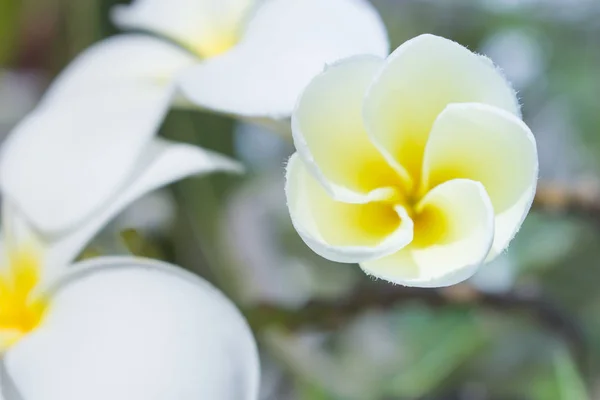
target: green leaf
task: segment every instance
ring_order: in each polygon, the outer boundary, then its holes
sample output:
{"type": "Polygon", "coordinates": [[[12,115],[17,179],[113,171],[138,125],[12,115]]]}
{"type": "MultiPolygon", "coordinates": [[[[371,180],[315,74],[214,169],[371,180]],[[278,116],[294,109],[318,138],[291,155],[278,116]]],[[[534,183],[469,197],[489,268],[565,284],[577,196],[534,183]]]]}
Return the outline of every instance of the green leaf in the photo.
{"type": "Polygon", "coordinates": [[[591,398],[588,394],[584,383],[571,356],[568,351],[563,349],[556,352],[554,358],[554,365],[557,383],[560,395],[559,400],[591,400],[591,398]]]}
{"type": "Polygon", "coordinates": [[[130,253],[136,256],[157,259],[162,259],[162,255],[160,251],[153,243],[142,236],[139,232],[134,229],[126,229],[120,232],[120,237],[124,245],[130,253]]]}
{"type": "Polygon", "coordinates": [[[487,343],[487,336],[478,326],[477,322],[470,313],[459,312],[451,312],[446,315],[442,315],[429,321],[428,326],[420,326],[422,343],[412,341],[410,345],[415,345],[420,351],[413,356],[406,369],[396,376],[389,390],[390,395],[412,398],[419,398],[433,391],[471,356],[487,343]]]}
{"type": "Polygon", "coordinates": [[[299,398],[303,400],[333,400],[333,398],[322,388],[316,385],[310,384],[306,384],[299,386],[300,395],[299,398]]]}
{"type": "Polygon", "coordinates": [[[19,19],[22,0],[0,0],[0,66],[5,66],[12,59],[15,48],[16,40],[20,23],[19,19]]]}

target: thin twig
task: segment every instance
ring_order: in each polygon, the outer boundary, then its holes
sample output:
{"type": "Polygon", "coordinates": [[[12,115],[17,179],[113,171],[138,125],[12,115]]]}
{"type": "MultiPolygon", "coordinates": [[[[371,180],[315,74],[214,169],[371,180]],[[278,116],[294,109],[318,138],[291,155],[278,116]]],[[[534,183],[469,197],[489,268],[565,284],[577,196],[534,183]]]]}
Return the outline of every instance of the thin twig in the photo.
{"type": "Polygon", "coordinates": [[[539,183],[534,203],[534,208],[538,210],[552,213],[576,215],[581,217],[590,218],[595,222],[600,224],[600,182],[592,181],[582,181],[574,184],[565,184],[546,182],[539,183]]]}

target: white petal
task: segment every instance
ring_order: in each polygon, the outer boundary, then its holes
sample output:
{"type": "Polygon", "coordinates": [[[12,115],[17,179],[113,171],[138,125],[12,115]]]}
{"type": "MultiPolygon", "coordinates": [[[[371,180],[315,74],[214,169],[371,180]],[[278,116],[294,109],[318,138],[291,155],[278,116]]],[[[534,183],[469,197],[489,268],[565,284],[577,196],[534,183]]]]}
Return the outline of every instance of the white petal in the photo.
{"type": "Polygon", "coordinates": [[[231,302],[207,282],[176,267],[161,263],[132,258],[100,259],[76,267],[79,272],[61,284],[51,299],[51,306],[41,326],[10,349],[6,355],[7,371],[23,398],[29,400],[188,400],[208,399],[231,400],[257,400],[259,373],[257,349],[249,327],[231,302]]]}
{"type": "Polygon", "coordinates": [[[312,177],[306,167],[296,153],[290,159],[287,171],[286,193],[289,210],[294,226],[307,245],[318,254],[332,261],[352,263],[375,259],[394,253],[411,242],[413,235],[413,223],[404,208],[381,203],[353,204],[336,201],[331,198],[316,179],[312,177]]]}
{"type": "Polygon", "coordinates": [[[241,172],[242,168],[238,163],[221,155],[195,146],[178,143],[172,143],[165,140],[155,139],[144,152],[134,168],[133,174],[129,177],[115,197],[111,199],[79,228],[47,244],[45,258],[46,268],[60,272],[72,261],[95,234],[121,211],[134,201],[149,192],[173,182],[192,175],[206,174],[217,171],[241,172]]]}
{"type": "Polygon", "coordinates": [[[197,63],[197,59],[185,51],[166,41],[140,34],[127,34],[112,37],[100,42],[86,50],[73,61],[56,79],[48,90],[43,99],[43,104],[50,105],[65,102],[76,104],[81,101],[88,102],[93,105],[110,105],[101,103],[101,96],[110,97],[114,100],[119,100],[116,90],[126,90],[133,96],[141,97],[144,93],[137,93],[133,90],[141,87],[141,90],[160,89],[164,91],[174,79],[176,75],[184,69],[197,63]]]}
{"type": "Polygon", "coordinates": [[[191,49],[201,56],[209,56],[224,50],[238,41],[244,27],[244,23],[248,13],[257,0],[133,0],[130,5],[118,5],[113,8],[112,18],[116,25],[129,29],[139,29],[154,32],[172,39],[191,49]]]}
{"type": "Polygon", "coordinates": [[[362,118],[363,99],[367,88],[383,62],[381,58],[370,56],[356,56],[335,64],[312,80],[301,96],[292,116],[292,126],[294,142],[299,155],[314,176],[317,176],[331,196],[337,199],[352,202],[356,195],[343,195],[352,192],[363,197],[373,197],[373,191],[387,187],[402,187],[405,179],[410,179],[404,170],[397,172],[391,167],[370,140],[365,130],[362,118]]]}
{"type": "Polygon", "coordinates": [[[249,117],[283,118],[290,116],[299,95],[312,78],[324,69],[325,65],[356,54],[387,55],[388,43],[385,28],[377,13],[366,0],[271,0],[265,2],[258,8],[239,45],[221,56],[210,59],[186,72],[180,81],[182,90],[192,102],[209,109],[249,117]]]}
{"type": "Polygon", "coordinates": [[[404,43],[392,53],[385,66],[376,77],[367,95],[365,103],[365,121],[369,134],[389,159],[403,166],[416,178],[420,174],[423,153],[432,125],[439,114],[449,103],[470,102],[477,102],[489,104],[502,108],[516,115],[520,112],[515,92],[490,60],[471,52],[455,42],[432,35],[422,35],[404,43]]]}
{"type": "Polygon", "coordinates": [[[12,199],[38,229],[46,233],[55,234],[74,227],[93,212],[111,196],[133,166],[141,152],[158,129],[168,108],[173,92],[171,81],[173,73],[189,64],[189,59],[173,46],[155,39],[132,35],[113,38],[99,44],[84,52],[56,81],[37,110],[14,130],[4,145],[0,161],[0,181],[2,190],[12,199]]]}
{"type": "Polygon", "coordinates": [[[24,217],[9,199],[3,199],[2,204],[2,233],[0,236],[0,268],[9,265],[2,265],[2,261],[4,261],[5,251],[16,250],[22,246],[41,246],[42,244],[37,234],[24,217]]]}
{"type": "Polygon", "coordinates": [[[439,185],[426,195],[417,207],[417,213],[421,213],[421,217],[415,216],[415,238],[411,245],[395,254],[378,260],[361,263],[361,267],[369,274],[392,282],[408,286],[427,287],[438,287],[456,284],[472,276],[485,259],[491,247],[494,235],[494,216],[491,201],[480,183],[463,179],[457,179],[439,185]],[[431,214],[424,216],[428,209],[431,214]]]}
{"type": "Polygon", "coordinates": [[[450,104],[440,115],[434,124],[425,152],[423,170],[423,184],[425,188],[432,188],[445,181],[457,178],[471,179],[482,183],[492,202],[496,218],[496,234],[493,253],[497,254],[506,248],[521,225],[529,210],[535,194],[538,172],[538,160],[535,138],[526,124],[512,114],[498,108],[482,104],[450,104]]]}

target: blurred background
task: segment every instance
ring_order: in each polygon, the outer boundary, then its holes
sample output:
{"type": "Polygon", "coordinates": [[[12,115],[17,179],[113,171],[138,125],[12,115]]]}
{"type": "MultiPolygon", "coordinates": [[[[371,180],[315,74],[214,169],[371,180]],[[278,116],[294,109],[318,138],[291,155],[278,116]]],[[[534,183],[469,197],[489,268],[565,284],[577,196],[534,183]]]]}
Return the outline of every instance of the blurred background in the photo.
{"type": "MultiPolygon", "coordinates": [[[[227,118],[194,111],[172,111],[162,127],[162,136],[202,145],[242,159],[249,172],[243,177],[217,176],[187,180],[142,199],[120,215],[82,255],[130,253],[168,260],[204,276],[233,298],[248,318],[260,343],[263,368],[262,400],[373,400],[386,399],[471,400],[502,399],[561,400],[600,399],[600,66],[600,0],[372,0],[385,20],[394,48],[411,37],[428,32],[448,37],[492,58],[513,83],[524,106],[524,117],[538,139],[541,166],[540,192],[533,211],[507,253],[464,284],[445,290],[413,290],[373,281],[356,266],[330,263],[313,254],[301,241],[290,224],[283,191],[283,165],[293,150],[289,138],[227,118]]],[[[0,138],[4,136],[34,106],[54,76],[85,48],[103,38],[118,33],[107,17],[114,0],[0,0],[0,138]]]]}

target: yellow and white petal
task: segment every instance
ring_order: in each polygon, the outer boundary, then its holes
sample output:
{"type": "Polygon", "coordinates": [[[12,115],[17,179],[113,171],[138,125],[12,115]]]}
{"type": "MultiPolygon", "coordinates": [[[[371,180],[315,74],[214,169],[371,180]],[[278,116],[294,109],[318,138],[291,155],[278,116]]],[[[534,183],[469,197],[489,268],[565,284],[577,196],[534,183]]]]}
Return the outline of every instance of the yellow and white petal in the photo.
{"type": "Polygon", "coordinates": [[[74,273],[61,283],[50,297],[50,306],[42,325],[19,342],[5,354],[6,372],[23,399],[31,400],[158,400],[191,399],[254,400],[258,397],[259,365],[256,345],[249,327],[235,306],[221,293],[205,281],[174,266],[135,258],[101,258],[74,267],[74,273]]]}
{"type": "Polygon", "coordinates": [[[360,265],[366,273],[391,282],[408,286],[423,287],[439,287],[453,285],[470,277],[485,260],[490,250],[494,237],[494,217],[492,204],[482,184],[464,179],[458,179],[443,183],[429,192],[416,207],[416,214],[414,218],[414,240],[409,246],[390,256],[373,261],[364,262],[360,265]]]}
{"type": "Polygon", "coordinates": [[[240,172],[244,169],[239,163],[219,154],[191,145],[179,143],[174,143],[161,139],[155,139],[144,151],[134,168],[133,172],[122,186],[115,197],[111,198],[77,229],[48,242],[44,258],[46,268],[59,272],[73,260],[96,233],[121,211],[134,201],[153,190],[192,175],[208,174],[216,171],[240,172]]]}
{"type": "Polygon", "coordinates": [[[248,117],[284,118],[290,116],[300,93],[313,77],[323,70],[326,65],[347,57],[359,54],[370,54],[384,57],[388,51],[388,42],[385,27],[375,9],[365,0],[270,0],[262,3],[255,12],[240,43],[229,52],[200,64],[185,73],[180,81],[183,92],[193,103],[211,110],[248,117]]]}
{"type": "Polygon", "coordinates": [[[11,252],[16,252],[25,247],[31,247],[40,250],[44,245],[42,240],[22,214],[9,199],[5,198],[2,201],[1,213],[2,211],[2,229],[0,237],[0,269],[8,266],[8,259],[11,252]]]}
{"type": "Polygon", "coordinates": [[[113,195],[159,127],[169,107],[174,89],[172,83],[173,74],[190,64],[189,57],[172,45],[149,37],[130,35],[109,39],[91,48],[74,61],[50,88],[41,105],[12,132],[3,147],[0,160],[0,182],[2,191],[13,200],[34,226],[45,233],[56,234],[74,227],[92,213],[113,195]]]}
{"type": "Polygon", "coordinates": [[[409,244],[413,237],[413,223],[404,208],[389,203],[373,202],[362,204],[351,204],[333,200],[321,185],[309,172],[303,162],[296,153],[290,159],[287,170],[286,193],[288,206],[294,227],[308,246],[319,255],[332,261],[352,263],[380,258],[393,253],[409,244]]]}
{"type": "Polygon", "coordinates": [[[46,244],[23,216],[7,198],[2,200],[2,231],[0,237],[0,305],[0,353],[23,335],[23,326],[34,324],[35,319],[40,315],[39,303],[35,304],[27,300],[29,292],[45,279],[43,267],[43,258],[46,248],[46,244]]]}
{"type": "Polygon", "coordinates": [[[258,0],[133,0],[130,5],[116,5],[112,11],[112,19],[120,28],[142,30],[156,33],[172,39],[193,51],[200,57],[210,57],[226,51],[237,43],[244,30],[247,17],[258,0]]]}
{"type": "Polygon", "coordinates": [[[422,35],[404,43],[392,53],[385,66],[375,78],[373,84],[369,89],[365,103],[365,122],[369,133],[375,142],[389,159],[402,165],[416,178],[420,172],[423,153],[431,128],[438,115],[449,103],[468,102],[478,102],[496,106],[516,115],[520,113],[518,101],[515,92],[499,71],[489,59],[471,52],[459,44],[447,39],[431,35],[422,35]]]}
{"type": "Polygon", "coordinates": [[[525,123],[514,115],[496,107],[476,103],[472,104],[450,104],[440,115],[434,124],[425,152],[423,170],[423,187],[427,189],[449,180],[457,178],[466,178],[482,183],[492,202],[496,218],[496,234],[493,253],[496,254],[505,249],[520,227],[529,210],[535,194],[538,174],[538,158],[535,138],[525,123]]]}
{"type": "Polygon", "coordinates": [[[387,162],[371,142],[365,130],[362,115],[362,107],[365,93],[374,75],[383,63],[383,59],[372,56],[356,56],[334,64],[312,80],[301,96],[292,116],[292,129],[295,146],[304,163],[313,175],[317,176],[331,196],[337,200],[352,202],[355,197],[372,198],[380,188],[396,188],[405,186],[404,179],[409,178],[404,170],[396,172],[387,162]]]}

